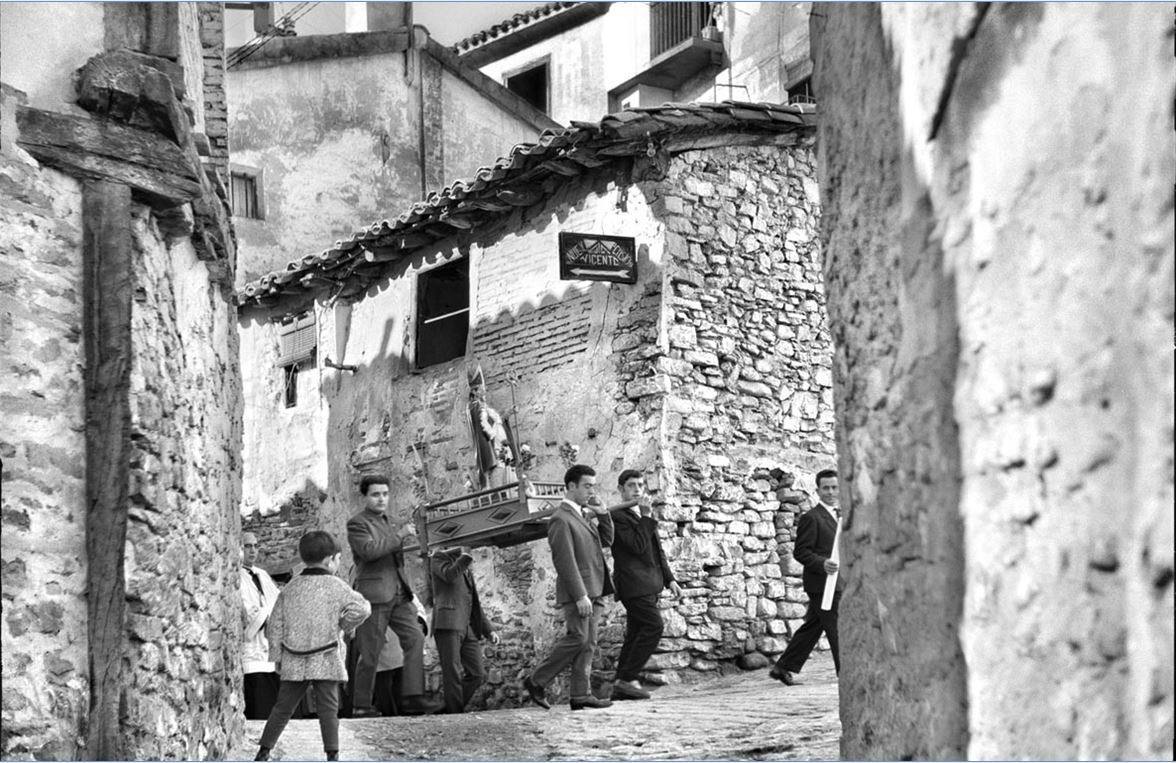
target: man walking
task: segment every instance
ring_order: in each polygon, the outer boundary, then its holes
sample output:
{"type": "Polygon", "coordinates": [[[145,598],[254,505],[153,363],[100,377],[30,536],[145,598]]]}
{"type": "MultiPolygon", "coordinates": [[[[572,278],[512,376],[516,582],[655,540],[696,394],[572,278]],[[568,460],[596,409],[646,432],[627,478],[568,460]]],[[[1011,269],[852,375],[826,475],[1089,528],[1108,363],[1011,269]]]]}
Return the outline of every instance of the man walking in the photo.
{"type": "Polygon", "coordinates": [[[551,708],[545,696],[545,686],[565,669],[571,665],[570,704],[572,710],[609,707],[612,701],[593,697],[590,688],[591,664],[596,645],[599,619],[603,609],[602,597],[612,592],[601,546],[612,544],[614,531],[612,518],[597,496],[596,473],[591,467],[576,464],[564,476],[565,497],[549,519],[548,539],[557,576],[556,601],[563,608],[567,632],[554,646],[550,654],[523,683],[523,688],[535,703],[544,708],[551,708]]]}
{"type": "Polygon", "coordinates": [[[360,491],[364,500],[364,509],[349,519],[347,526],[348,540],[356,565],[355,587],[371,604],[373,614],[355,631],[358,654],[355,678],[352,717],[360,718],[378,715],[372,704],[379,657],[384,644],[386,631],[390,625],[398,638],[404,655],[401,713],[408,715],[428,714],[440,709],[440,704],[424,701],[424,636],[413,601],[413,593],[404,576],[402,541],[387,513],[390,480],[382,476],[368,475],[361,480],[360,491]]]}
{"type": "Polygon", "coordinates": [[[677,596],[681,587],[675,580],[665,557],[658,534],[657,521],[653,518],[650,498],[645,492],[645,482],[641,472],[632,469],[621,472],[618,481],[624,503],[611,511],[614,524],[613,554],[615,595],[627,612],[625,637],[618,658],[616,674],[612,695],[612,700],[647,699],[651,696],[640,684],[638,676],[659,643],[664,627],[658,604],[658,594],[667,587],[677,596]]]}
{"type": "Polygon", "coordinates": [[[834,469],[819,471],[816,477],[818,505],[801,516],[798,522],[793,557],[804,566],[802,580],[804,589],[809,599],[804,621],[769,674],[786,685],[797,685],[795,674],[800,672],[823,631],[828,639],[836,669],[839,673],[839,651],[837,625],[838,609],[843,581],[838,577],[830,610],[821,610],[821,604],[828,575],[838,571],[838,563],[830,559],[840,519],[838,510],[839,494],[838,476],[834,469]]]}
{"type": "Polygon", "coordinates": [[[242,619],[242,663],[244,676],[243,689],[245,704],[245,718],[254,720],[267,718],[276,701],[279,687],[279,678],[274,663],[270,661],[265,626],[279,594],[279,589],[266,571],[256,565],[260,544],[255,533],[245,532],[242,536],[242,565],[240,573],[240,588],[243,602],[242,619]]]}
{"type": "Polygon", "coordinates": [[[493,643],[499,643],[499,638],[481,607],[471,568],[473,558],[465,548],[437,550],[430,559],[434,607],[433,633],[439,656],[446,713],[461,713],[484,680],[482,639],[487,638],[493,643]]]}

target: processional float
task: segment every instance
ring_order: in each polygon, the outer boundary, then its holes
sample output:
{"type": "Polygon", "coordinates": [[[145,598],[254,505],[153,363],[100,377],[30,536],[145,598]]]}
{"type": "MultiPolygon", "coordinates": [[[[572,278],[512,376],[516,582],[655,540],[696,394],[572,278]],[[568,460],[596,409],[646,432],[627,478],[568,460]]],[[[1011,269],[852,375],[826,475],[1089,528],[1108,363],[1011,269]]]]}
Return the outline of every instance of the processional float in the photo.
{"type": "MultiPolygon", "coordinates": [[[[413,510],[418,543],[407,544],[405,551],[418,550],[425,558],[431,548],[462,546],[485,546],[508,547],[546,537],[548,519],[562,499],[564,487],[561,483],[532,480],[525,473],[524,452],[519,446],[510,422],[487,404],[484,377],[479,366],[470,376],[470,400],[467,417],[477,455],[480,489],[451,499],[432,501],[423,460],[416,454],[425,485],[425,503],[413,510]]],[[[512,419],[517,423],[517,403],[512,382],[512,419]]]]}

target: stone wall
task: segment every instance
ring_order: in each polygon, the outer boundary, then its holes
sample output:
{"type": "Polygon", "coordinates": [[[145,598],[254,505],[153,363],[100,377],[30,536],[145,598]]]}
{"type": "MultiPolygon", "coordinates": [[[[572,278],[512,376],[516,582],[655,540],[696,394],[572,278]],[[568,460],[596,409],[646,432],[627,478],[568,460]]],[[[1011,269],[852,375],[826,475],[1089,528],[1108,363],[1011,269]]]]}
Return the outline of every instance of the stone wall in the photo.
{"type": "Polygon", "coordinates": [[[860,6],[825,7],[813,24],[817,92],[822,94],[821,148],[827,285],[834,342],[842,483],[849,508],[844,552],[850,582],[842,603],[842,754],[850,758],[1171,758],[1173,734],[1173,362],[1173,94],[1171,13],[1155,6],[860,6]]]}
{"type": "Polygon", "coordinates": [[[816,237],[819,213],[812,136],[791,145],[692,151],[675,156],[659,189],[659,207],[668,229],[661,328],[664,352],[636,367],[621,409],[659,397],[663,416],[660,480],[665,504],[661,512],[663,531],[676,572],[688,583],[683,600],[670,610],[670,629],[653,664],[707,671],[751,652],[779,653],[803,616],[805,597],[800,586],[800,567],[790,560],[793,506],[781,507],[767,488],[765,470],[778,465],[800,476],[798,487],[811,489],[813,473],[833,462],[833,418],[829,337],[825,322],[816,237]],[[776,512],[786,511],[785,548],[776,549],[776,512]]]}
{"type": "Polygon", "coordinates": [[[203,122],[203,130],[209,141],[210,152],[209,163],[215,167],[224,183],[228,183],[228,121],[225,77],[224,4],[217,2],[198,2],[199,38],[203,61],[203,114],[199,116],[203,122]]]}
{"type": "MultiPolygon", "coordinates": [[[[91,709],[88,579],[86,465],[87,394],[82,339],[88,329],[82,296],[93,287],[83,276],[82,185],[75,179],[41,166],[15,144],[17,101],[55,112],[84,114],[73,102],[71,74],[103,47],[104,33],[130,31],[134,13],[112,18],[106,5],[5,6],[0,116],[0,271],[0,366],[3,370],[0,457],[3,461],[3,713],[0,753],[5,758],[72,759],[87,753],[87,735],[97,724],[91,709]],[[30,89],[27,97],[12,87],[10,80],[30,89]]],[[[102,219],[109,229],[126,226],[134,243],[130,345],[131,463],[124,571],[127,601],[122,693],[113,744],[130,758],[220,757],[241,729],[237,566],[240,453],[240,393],[234,310],[220,286],[221,263],[201,262],[188,239],[165,240],[148,208],[136,205],[125,219],[102,219]]],[[[195,8],[186,4],[174,17],[186,83],[203,81],[195,8]]],[[[185,104],[199,116],[206,92],[189,84],[185,104]]]]}
{"type": "Polygon", "coordinates": [[[133,314],[134,356],[132,371],[132,478],[126,564],[129,633],[124,720],[126,752],[131,759],[203,759],[223,754],[240,730],[239,542],[241,400],[235,310],[213,285],[209,271],[187,241],[166,245],[145,208],[134,219],[136,297],[133,314]]]}
{"type": "Polygon", "coordinates": [[[52,170],[40,170],[28,156],[11,145],[15,125],[13,115],[18,95],[4,84],[1,98],[3,145],[0,155],[0,385],[0,463],[2,470],[2,587],[3,714],[0,755],[66,759],[74,754],[89,705],[85,533],[84,408],[82,340],[81,189],[78,181],[52,170]]]}

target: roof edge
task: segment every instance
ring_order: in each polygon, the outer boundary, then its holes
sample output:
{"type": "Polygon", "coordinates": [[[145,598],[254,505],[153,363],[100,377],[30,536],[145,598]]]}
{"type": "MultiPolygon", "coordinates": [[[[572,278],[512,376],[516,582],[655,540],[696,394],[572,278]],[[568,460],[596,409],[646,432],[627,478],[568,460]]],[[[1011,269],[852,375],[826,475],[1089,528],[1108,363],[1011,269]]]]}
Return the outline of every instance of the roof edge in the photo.
{"type": "MultiPolygon", "coordinates": [[[[413,32],[409,27],[384,31],[343,33],[297,37],[281,37],[273,38],[243,61],[230,67],[232,71],[266,68],[307,61],[353,57],[376,54],[402,52],[413,46],[413,32]]],[[[230,58],[245,46],[226,50],[226,57],[230,58]]]]}
{"type": "Polygon", "coordinates": [[[475,67],[481,67],[506,57],[537,43],[579,26],[607,13],[611,8],[611,2],[581,2],[515,29],[507,30],[483,42],[473,42],[471,38],[466,38],[452,48],[463,60],[475,67]]]}

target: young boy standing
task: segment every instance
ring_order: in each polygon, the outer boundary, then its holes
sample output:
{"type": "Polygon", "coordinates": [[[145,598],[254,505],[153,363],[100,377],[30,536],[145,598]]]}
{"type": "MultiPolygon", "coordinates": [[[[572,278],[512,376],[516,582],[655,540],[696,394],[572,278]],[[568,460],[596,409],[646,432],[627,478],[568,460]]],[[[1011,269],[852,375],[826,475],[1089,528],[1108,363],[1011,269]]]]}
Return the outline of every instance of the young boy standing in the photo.
{"type": "Polygon", "coordinates": [[[296,708],[308,689],[312,689],[327,760],[338,760],[338,734],[339,683],[347,680],[342,631],[352,630],[370,615],[371,607],[364,597],[335,575],[340,564],[340,548],[331,534],[324,531],[310,531],[299,541],[299,555],[307,567],[281,591],[269,620],[268,631],[270,658],[276,665],[281,680],[276,703],[266,723],[255,760],[266,760],[296,708]]]}

